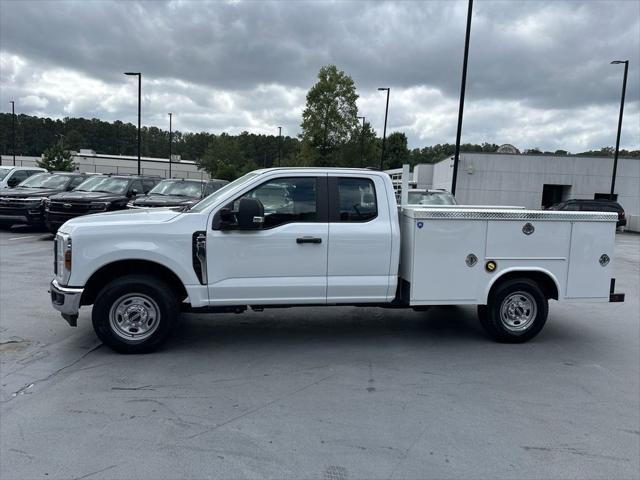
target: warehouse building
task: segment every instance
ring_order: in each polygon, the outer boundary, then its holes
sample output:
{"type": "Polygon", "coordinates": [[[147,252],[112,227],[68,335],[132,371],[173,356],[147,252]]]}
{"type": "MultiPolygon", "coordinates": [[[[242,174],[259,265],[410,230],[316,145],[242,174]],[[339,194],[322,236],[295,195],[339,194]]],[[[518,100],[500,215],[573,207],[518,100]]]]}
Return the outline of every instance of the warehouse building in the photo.
{"type": "MultiPolygon", "coordinates": [[[[129,156],[98,154],[94,151],[89,149],[82,149],[78,152],[72,152],[72,159],[77,171],[87,172],[123,174],[137,174],[137,156],[129,156]]],[[[173,155],[171,166],[171,177],[178,178],[208,179],[209,175],[198,168],[196,162],[189,160],[183,160],[177,155],[173,155]]],[[[163,158],[141,157],[141,173],[148,175],[158,175],[164,178],[169,178],[169,158],[163,158]]],[[[16,156],[16,165],[25,166],[35,166],[40,157],[16,156]]],[[[2,155],[2,165],[13,165],[13,158],[9,155],[2,155]]]]}
{"type": "MultiPolygon", "coordinates": [[[[507,205],[522,206],[534,209],[545,208],[567,199],[589,199],[609,197],[613,165],[613,159],[605,157],[589,157],[566,155],[522,155],[515,153],[461,153],[458,169],[456,196],[460,203],[480,205],[507,205]]],[[[624,208],[628,222],[627,230],[640,231],[640,158],[619,158],[615,191],[617,200],[624,208]]],[[[414,168],[413,180],[418,188],[442,188],[450,191],[453,174],[453,156],[432,165],[418,165],[414,168]]]]}

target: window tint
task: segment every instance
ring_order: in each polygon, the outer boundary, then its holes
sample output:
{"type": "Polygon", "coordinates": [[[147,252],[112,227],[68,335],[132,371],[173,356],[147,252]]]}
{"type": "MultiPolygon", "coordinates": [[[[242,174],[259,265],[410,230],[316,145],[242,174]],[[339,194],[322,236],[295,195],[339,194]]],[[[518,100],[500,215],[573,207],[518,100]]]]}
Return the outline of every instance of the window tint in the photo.
{"type": "Polygon", "coordinates": [[[374,184],[370,179],[358,178],[339,178],[337,182],[338,194],[339,222],[359,222],[371,220],[377,216],[377,205],[374,184]]]}
{"type": "Polygon", "coordinates": [[[133,192],[133,190],[136,190],[138,194],[140,194],[144,192],[143,186],[141,181],[139,180],[134,180],[131,185],[129,189],[130,192],[133,192]]]}
{"type": "Polygon", "coordinates": [[[151,179],[143,179],[142,181],[144,193],[148,193],[151,189],[153,189],[157,182],[151,179]]]}
{"type": "Polygon", "coordinates": [[[86,176],[74,176],[71,180],[68,187],[70,189],[72,189],[76,187],[86,180],[86,176]]]}
{"type": "Polygon", "coordinates": [[[317,222],[317,207],[316,202],[317,190],[316,179],[312,177],[299,177],[297,178],[279,178],[268,181],[234,201],[232,211],[237,212],[241,198],[249,198],[258,200],[262,203],[264,210],[264,228],[270,228],[280,225],[293,222],[317,222]]]}
{"type": "Polygon", "coordinates": [[[18,170],[11,176],[11,180],[12,182],[16,182],[16,185],[21,182],[25,180],[30,176],[28,171],[24,170],[18,170]]]}

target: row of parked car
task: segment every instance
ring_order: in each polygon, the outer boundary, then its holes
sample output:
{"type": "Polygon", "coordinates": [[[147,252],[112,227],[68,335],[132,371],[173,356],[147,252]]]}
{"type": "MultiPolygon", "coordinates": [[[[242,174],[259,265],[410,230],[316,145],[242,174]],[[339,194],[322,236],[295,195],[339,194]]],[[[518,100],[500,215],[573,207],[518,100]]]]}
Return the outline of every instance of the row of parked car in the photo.
{"type": "Polygon", "coordinates": [[[97,174],[74,172],[47,172],[43,169],[16,167],[0,167],[0,176],[13,177],[17,171],[26,172],[26,177],[16,184],[5,183],[6,188],[0,188],[0,226],[7,227],[17,224],[25,224],[38,227],[47,227],[53,234],[67,220],[81,215],[134,208],[167,207],[183,208],[195,204],[227,183],[225,180],[163,179],[157,176],[109,174],[97,174]]]}

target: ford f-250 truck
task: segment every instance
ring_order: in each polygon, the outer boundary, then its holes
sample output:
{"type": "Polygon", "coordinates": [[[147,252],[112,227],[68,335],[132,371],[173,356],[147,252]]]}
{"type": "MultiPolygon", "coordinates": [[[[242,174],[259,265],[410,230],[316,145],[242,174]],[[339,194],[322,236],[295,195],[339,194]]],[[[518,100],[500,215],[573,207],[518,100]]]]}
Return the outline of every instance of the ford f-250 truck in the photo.
{"type": "Polygon", "coordinates": [[[182,310],[197,312],[239,312],[274,307],[344,305],[423,309],[437,304],[476,304],[481,323],[491,336],[501,342],[525,342],[540,332],[547,318],[548,300],[609,302],[624,300],[624,294],[613,293],[612,266],[616,213],[538,211],[504,208],[397,206],[392,182],[386,173],[362,169],[278,168],[254,171],[230,183],[186,211],[164,209],[114,212],[84,216],[64,223],[55,238],[55,275],[50,288],[52,304],[72,326],[76,325],[81,305],[93,305],[92,324],[101,341],[118,352],[141,352],[156,349],[170,334],[182,310]]]}

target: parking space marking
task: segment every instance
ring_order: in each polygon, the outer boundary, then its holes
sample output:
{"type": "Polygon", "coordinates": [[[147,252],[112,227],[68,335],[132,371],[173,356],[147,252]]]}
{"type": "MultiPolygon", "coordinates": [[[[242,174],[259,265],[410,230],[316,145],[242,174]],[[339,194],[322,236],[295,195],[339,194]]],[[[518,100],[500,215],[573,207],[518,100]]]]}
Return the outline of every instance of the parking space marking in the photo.
{"type": "Polygon", "coordinates": [[[10,241],[15,240],[17,240],[31,238],[33,238],[33,236],[24,236],[22,237],[16,237],[7,239],[10,241]]]}

